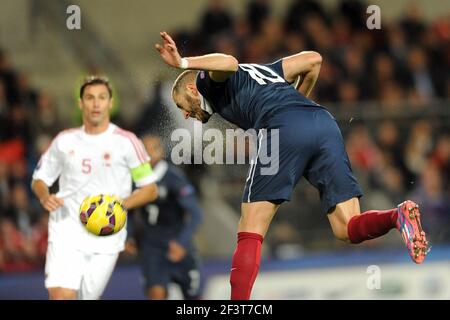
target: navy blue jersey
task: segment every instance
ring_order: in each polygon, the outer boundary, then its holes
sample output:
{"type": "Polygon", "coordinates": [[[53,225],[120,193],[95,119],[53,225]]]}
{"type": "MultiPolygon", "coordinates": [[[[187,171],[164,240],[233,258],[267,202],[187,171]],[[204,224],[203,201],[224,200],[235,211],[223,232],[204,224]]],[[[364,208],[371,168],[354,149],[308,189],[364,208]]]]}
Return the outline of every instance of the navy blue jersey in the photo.
{"type": "Polygon", "coordinates": [[[166,249],[169,240],[175,240],[188,249],[192,248],[191,238],[202,218],[202,213],[198,203],[194,188],[189,182],[182,171],[165,161],[161,161],[154,167],[154,172],[158,177],[157,185],[158,187],[158,197],[156,201],[149,204],[141,211],[142,217],[145,223],[143,238],[143,245],[158,246],[166,249]]]}
{"type": "Polygon", "coordinates": [[[250,128],[259,129],[267,126],[267,122],[271,116],[277,113],[280,109],[292,106],[300,107],[305,106],[311,106],[322,107],[317,104],[300,93],[290,84],[284,79],[284,75],[282,67],[282,59],[270,64],[239,64],[238,70],[229,78],[223,82],[216,82],[211,79],[207,71],[200,71],[197,77],[196,84],[199,91],[213,109],[217,113],[227,120],[245,130],[250,128]]]}

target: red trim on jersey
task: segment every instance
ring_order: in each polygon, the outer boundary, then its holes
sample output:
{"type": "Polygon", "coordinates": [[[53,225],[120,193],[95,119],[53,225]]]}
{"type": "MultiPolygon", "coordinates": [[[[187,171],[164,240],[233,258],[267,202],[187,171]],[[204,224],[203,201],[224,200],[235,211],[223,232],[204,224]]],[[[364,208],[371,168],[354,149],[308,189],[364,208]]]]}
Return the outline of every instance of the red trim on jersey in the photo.
{"type": "Polygon", "coordinates": [[[143,148],[142,145],[137,138],[134,133],[131,132],[120,128],[116,128],[113,133],[121,135],[129,139],[133,146],[138,157],[142,164],[146,162],[146,153],[143,148]]]}

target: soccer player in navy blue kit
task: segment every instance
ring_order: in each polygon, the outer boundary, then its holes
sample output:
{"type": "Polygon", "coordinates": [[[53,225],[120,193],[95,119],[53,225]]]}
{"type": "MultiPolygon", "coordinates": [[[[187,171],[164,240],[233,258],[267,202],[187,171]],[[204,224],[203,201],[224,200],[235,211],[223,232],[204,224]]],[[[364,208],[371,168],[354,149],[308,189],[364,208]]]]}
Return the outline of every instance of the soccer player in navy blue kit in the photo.
{"type": "Polygon", "coordinates": [[[328,217],[334,234],[337,238],[350,243],[357,243],[382,236],[395,227],[400,231],[412,260],[417,263],[422,263],[428,250],[426,236],[421,226],[418,205],[408,200],[389,210],[373,210],[361,213],[359,199],[363,194],[352,172],[341,132],[333,116],[322,106],[307,98],[314,86],[319,74],[322,60],[320,54],[312,51],[305,51],[281,59],[271,64],[240,64],[233,56],[217,53],[194,57],[182,58],[179,54],[175,42],[166,32],[161,32],[162,44],[154,45],[165,63],[173,67],[186,70],[175,81],[172,93],[173,99],[186,118],[194,118],[205,123],[213,113],[217,113],[224,118],[242,128],[259,130],[257,156],[249,171],[245,186],[241,209],[241,216],[238,227],[237,246],[233,256],[230,278],[231,290],[231,299],[249,299],[259,268],[262,242],[273,216],[283,202],[289,200],[294,187],[302,175],[318,190],[323,207],[328,217]],[[277,128],[279,135],[279,171],[271,175],[261,173],[264,166],[258,158],[259,150],[264,143],[272,144],[270,132],[277,128]]]}
{"type": "Polygon", "coordinates": [[[150,135],[142,139],[145,147],[151,159],[151,163],[159,192],[156,200],[141,210],[141,217],[144,223],[140,241],[140,260],[145,282],[146,293],[149,299],[156,300],[166,299],[168,295],[168,285],[172,282],[178,284],[185,299],[200,299],[201,290],[200,266],[192,239],[198,227],[201,223],[203,214],[197,199],[194,188],[181,170],[164,160],[164,150],[159,137],[150,135]]]}

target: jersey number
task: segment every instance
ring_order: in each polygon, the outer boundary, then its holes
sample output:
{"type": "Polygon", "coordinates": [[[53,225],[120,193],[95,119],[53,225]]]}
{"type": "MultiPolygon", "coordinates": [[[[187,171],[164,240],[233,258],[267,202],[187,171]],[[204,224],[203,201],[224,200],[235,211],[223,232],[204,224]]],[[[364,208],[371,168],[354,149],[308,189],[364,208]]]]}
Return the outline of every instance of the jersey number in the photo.
{"type": "Polygon", "coordinates": [[[91,172],[92,167],[91,164],[91,159],[83,159],[82,162],[82,173],[86,174],[90,174],[91,172]]]}
{"type": "Polygon", "coordinates": [[[266,80],[270,83],[281,83],[285,82],[285,79],[283,78],[270,68],[262,65],[254,64],[240,64],[239,66],[245,71],[255,80],[261,85],[265,85],[267,84],[266,80]]]}
{"type": "Polygon", "coordinates": [[[159,213],[159,207],[156,205],[148,205],[146,208],[146,209],[148,213],[148,223],[151,225],[155,225],[157,222],[158,217],[159,213]]]}

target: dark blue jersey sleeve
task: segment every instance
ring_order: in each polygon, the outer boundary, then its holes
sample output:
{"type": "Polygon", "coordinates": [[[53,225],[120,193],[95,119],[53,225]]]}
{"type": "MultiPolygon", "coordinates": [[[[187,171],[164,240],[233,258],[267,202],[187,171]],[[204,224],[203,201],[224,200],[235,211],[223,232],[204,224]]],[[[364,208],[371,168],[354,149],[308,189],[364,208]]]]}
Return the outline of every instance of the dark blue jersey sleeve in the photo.
{"type": "Polygon", "coordinates": [[[194,187],[189,183],[185,177],[179,176],[178,180],[175,187],[176,188],[177,200],[178,203],[183,210],[185,214],[185,218],[184,222],[183,227],[177,239],[178,242],[185,247],[188,246],[194,234],[198,227],[201,223],[203,218],[203,213],[198,202],[194,187]]]}
{"type": "Polygon", "coordinates": [[[185,196],[178,201],[183,208],[189,215],[188,219],[185,223],[183,228],[178,238],[178,242],[185,247],[187,247],[199,225],[200,225],[203,219],[203,214],[197,199],[195,195],[185,196]]]}

